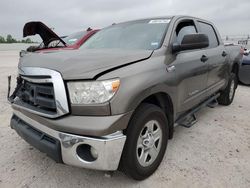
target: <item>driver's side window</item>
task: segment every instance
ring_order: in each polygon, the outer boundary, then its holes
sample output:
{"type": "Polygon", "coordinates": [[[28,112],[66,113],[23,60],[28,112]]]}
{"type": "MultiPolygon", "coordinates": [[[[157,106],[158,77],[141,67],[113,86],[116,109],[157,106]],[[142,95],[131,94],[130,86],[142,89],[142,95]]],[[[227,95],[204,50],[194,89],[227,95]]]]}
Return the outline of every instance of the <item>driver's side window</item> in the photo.
{"type": "Polygon", "coordinates": [[[188,34],[193,34],[197,33],[197,30],[196,30],[194,22],[191,20],[189,21],[184,21],[178,24],[178,25],[175,30],[174,37],[174,43],[176,43],[181,44],[183,37],[188,34]]]}

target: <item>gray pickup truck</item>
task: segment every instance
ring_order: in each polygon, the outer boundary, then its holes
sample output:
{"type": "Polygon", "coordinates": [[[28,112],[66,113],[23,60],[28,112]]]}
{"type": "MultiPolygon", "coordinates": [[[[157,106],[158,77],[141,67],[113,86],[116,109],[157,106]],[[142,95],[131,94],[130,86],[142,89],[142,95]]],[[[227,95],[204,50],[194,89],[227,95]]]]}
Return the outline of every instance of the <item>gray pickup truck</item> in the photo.
{"type": "Polygon", "coordinates": [[[8,95],[8,99],[12,103],[13,113],[11,120],[11,126],[26,141],[58,162],[85,168],[112,171],[120,169],[128,175],[137,180],[142,180],[153,174],[163,159],[168,141],[173,137],[174,127],[178,125],[189,127],[196,123],[195,114],[201,107],[206,106],[214,107],[215,104],[228,105],[232,103],[237,85],[238,66],[242,58],[239,47],[232,49],[225,47],[218,32],[212,23],[198,18],[183,16],[170,16],[137,20],[116,24],[103,29],[83,44],[79,50],[39,54],[30,52],[20,59],[18,69],[17,85],[13,93],[8,95]]]}

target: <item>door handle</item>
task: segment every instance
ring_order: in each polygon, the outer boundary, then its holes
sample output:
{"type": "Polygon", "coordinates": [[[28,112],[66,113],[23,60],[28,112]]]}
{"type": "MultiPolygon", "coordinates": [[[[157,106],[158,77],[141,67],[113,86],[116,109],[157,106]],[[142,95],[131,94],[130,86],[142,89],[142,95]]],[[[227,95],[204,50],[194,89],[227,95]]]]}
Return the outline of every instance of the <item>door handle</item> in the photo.
{"type": "Polygon", "coordinates": [[[222,53],[223,58],[224,57],[228,56],[227,55],[227,54],[224,50],[222,53]]]}
{"type": "Polygon", "coordinates": [[[208,59],[208,57],[204,55],[202,55],[202,58],[201,56],[200,60],[205,63],[208,59]]]}

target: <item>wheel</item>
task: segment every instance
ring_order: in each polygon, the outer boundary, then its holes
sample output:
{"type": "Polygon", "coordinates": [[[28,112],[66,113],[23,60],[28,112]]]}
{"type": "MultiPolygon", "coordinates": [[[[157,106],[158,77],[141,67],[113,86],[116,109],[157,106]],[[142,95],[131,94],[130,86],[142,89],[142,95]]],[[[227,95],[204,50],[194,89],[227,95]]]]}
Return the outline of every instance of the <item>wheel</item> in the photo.
{"type": "Polygon", "coordinates": [[[127,175],[137,180],[142,180],[148,177],[154,173],[160,164],[164,156],[168,140],[168,135],[169,131],[167,118],[163,111],[158,107],[154,105],[144,103],[136,110],[129,124],[127,131],[127,137],[122,156],[120,165],[122,170],[127,175]]]}
{"type": "Polygon", "coordinates": [[[218,99],[218,103],[222,105],[230,105],[233,101],[235,94],[235,93],[238,83],[236,75],[233,73],[231,73],[229,81],[227,86],[221,93],[220,97],[218,99]]]}

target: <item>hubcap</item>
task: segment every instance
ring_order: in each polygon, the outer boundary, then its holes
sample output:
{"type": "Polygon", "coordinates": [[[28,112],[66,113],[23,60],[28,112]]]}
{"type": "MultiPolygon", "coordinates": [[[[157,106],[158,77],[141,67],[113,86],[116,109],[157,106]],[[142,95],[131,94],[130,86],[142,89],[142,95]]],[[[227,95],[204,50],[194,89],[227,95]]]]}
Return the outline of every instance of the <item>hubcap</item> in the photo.
{"type": "Polygon", "coordinates": [[[232,99],[234,94],[235,86],[235,82],[236,81],[232,80],[230,88],[230,90],[229,97],[231,101],[232,99]]]}
{"type": "Polygon", "coordinates": [[[137,159],[141,166],[146,167],[150,165],[154,162],[158,155],[161,148],[162,136],[162,129],[161,129],[159,124],[158,121],[154,120],[149,120],[144,126],[139,136],[137,143],[137,150],[136,148],[137,155],[137,159]]]}

